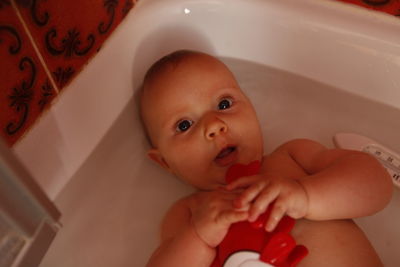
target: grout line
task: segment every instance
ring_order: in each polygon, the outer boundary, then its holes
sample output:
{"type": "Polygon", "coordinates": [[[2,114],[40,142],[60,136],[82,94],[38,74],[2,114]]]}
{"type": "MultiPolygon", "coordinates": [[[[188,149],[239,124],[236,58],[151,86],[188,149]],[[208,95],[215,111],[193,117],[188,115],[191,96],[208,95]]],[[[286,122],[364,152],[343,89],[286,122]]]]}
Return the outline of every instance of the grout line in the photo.
{"type": "Polygon", "coordinates": [[[61,92],[60,91],[56,83],[53,78],[49,69],[39,49],[37,46],[35,41],[29,29],[18,8],[14,1],[16,0],[11,0],[11,3],[26,33],[41,63],[57,95],[61,92]]]}

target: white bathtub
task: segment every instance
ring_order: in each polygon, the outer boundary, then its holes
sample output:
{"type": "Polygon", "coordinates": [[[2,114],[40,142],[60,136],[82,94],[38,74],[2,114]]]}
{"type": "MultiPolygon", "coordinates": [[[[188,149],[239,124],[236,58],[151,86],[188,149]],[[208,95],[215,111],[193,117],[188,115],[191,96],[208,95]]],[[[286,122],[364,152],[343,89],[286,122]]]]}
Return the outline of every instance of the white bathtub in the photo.
{"type": "MultiPolygon", "coordinates": [[[[354,132],[366,135],[380,141],[395,151],[400,151],[399,135],[400,131],[400,22],[398,18],[326,0],[141,0],[104,46],[102,50],[70,86],[30,133],[13,148],[49,196],[61,210],[63,226],[42,263],[41,267],[143,266],[158,243],[157,230],[163,214],[171,203],[192,190],[153,165],[144,155],[147,145],[138,120],[133,90],[138,87],[145,71],[154,60],[167,53],[182,48],[200,50],[222,57],[237,75],[239,81],[256,106],[265,134],[265,151],[269,152],[283,141],[298,137],[312,138],[332,147],[331,137],[337,132],[354,132]]],[[[400,191],[396,189],[392,202],[385,210],[374,216],[357,220],[370,238],[387,267],[400,266],[398,251],[400,247],[400,191]]]]}

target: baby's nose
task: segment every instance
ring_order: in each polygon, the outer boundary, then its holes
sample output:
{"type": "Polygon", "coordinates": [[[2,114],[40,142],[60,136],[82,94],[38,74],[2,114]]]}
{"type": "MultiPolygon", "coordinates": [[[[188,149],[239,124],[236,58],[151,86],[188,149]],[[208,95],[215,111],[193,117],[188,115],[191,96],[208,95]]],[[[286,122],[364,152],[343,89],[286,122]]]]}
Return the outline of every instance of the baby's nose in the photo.
{"type": "Polygon", "coordinates": [[[226,133],[228,129],[228,127],[225,122],[220,119],[215,117],[215,118],[210,119],[207,123],[205,131],[205,136],[207,140],[213,140],[213,139],[221,134],[226,133]]]}

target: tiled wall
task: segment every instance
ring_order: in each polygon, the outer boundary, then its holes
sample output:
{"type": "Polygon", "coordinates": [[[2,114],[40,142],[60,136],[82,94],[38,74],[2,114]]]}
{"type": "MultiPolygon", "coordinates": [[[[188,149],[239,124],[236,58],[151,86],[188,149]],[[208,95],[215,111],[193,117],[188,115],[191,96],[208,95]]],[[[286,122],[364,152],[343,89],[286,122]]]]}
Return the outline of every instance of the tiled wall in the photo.
{"type": "Polygon", "coordinates": [[[338,0],[340,1],[349,3],[357,5],[371,9],[376,10],[383,12],[389,13],[389,14],[397,16],[400,16],[400,0],[338,0]]]}
{"type": "Polygon", "coordinates": [[[99,50],[106,39],[135,4],[137,0],[0,0],[0,134],[7,142],[11,146],[28,130],[69,82],[74,78],[93,55],[99,50]]]}
{"type": "MultiPolygon", "coordinates": [[[[138,0],[0,0],[0,136],[4,138],[11,147],[34,123],[63,89],[79,72],[92,56],[98,51],[105,40],[138,0]]],[[[400,0],[338,0],[340,1],[350,3],[400,16],[400,0]]]]}

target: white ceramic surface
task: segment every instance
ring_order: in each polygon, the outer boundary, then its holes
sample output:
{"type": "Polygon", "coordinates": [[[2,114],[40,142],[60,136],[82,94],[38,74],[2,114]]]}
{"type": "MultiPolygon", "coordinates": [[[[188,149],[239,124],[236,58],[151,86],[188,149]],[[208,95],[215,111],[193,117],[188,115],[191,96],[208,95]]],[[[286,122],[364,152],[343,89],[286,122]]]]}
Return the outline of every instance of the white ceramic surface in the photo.
{"type": "MultiPolygon", "coordinates": [[[[190,192],[190,188],[169,177],[146,160],[143,155],[146,148],[135,108],[134,89],[138,87],[145,71],[154,60],[167,53],[181,48],[200,50],[220,56],[246,60],[301,77],[304,82],[299,91],[288,91],[288,97],[296,107],[297,94],[306,94],[311,114],[313,102],[318,106],[325,93],[335,99],[341,99],[341,104],[335,105],[343,110],[333,110],[334,117],[327,118],[313,114],[317,127],[299,128],[297,132],[282,126],[285,120],[278,121],[274,129],[267,128],[266,152],[271,150],[279,142],[296,136],[313,138],[331,146],[329,138],[349,111],[349,118],[372,106],[379,107],[369,115],[374,122],[380,120],[384,123],[377,129],[365,122],[354,121],[345,125],[362,134],[374,134],[373,138],[382,141],[393,150],[400,151],[398,137],[400,122],[392,119],[400,114],[400,34],[400,24],[398,18],[327,0],[141,0],[106,43],[101,51],[70,86],[64,90],[61,97],[24,140],[16,144],[15,151],[50,197],[55,200],[63,215],[63,227],[41,266],[143,266],[152,250],[157,245],[156,229],[166,208],[178,197],[190,192]],[[352,98],[365,101],[353,105],[343,100],[352,98]],[[272,134],[279,126],[289,134],[272,134]],[[328,86],[337,89],[328,92],[328,86]],[[313,91],[318,97],[313,101],[313,91]],[[344,94],[352,97],[340,98],[344,94]],[[350,108],[359,105],[359,109],[350,108]]],[[[397,190],[390,207],[376,217],[359,220],[384,260],[385,266],[394,267],[400,265],[396,250],[400,247],[399,212],[400,197],[397,190]]],[[[283,108],[270,99],[266,99],[276,109],[283,108]]],[[[287,84],[296,88],[297,81],[287,84]]],[[[343,132],[349,129],[336,129],[343,132]]]]}

